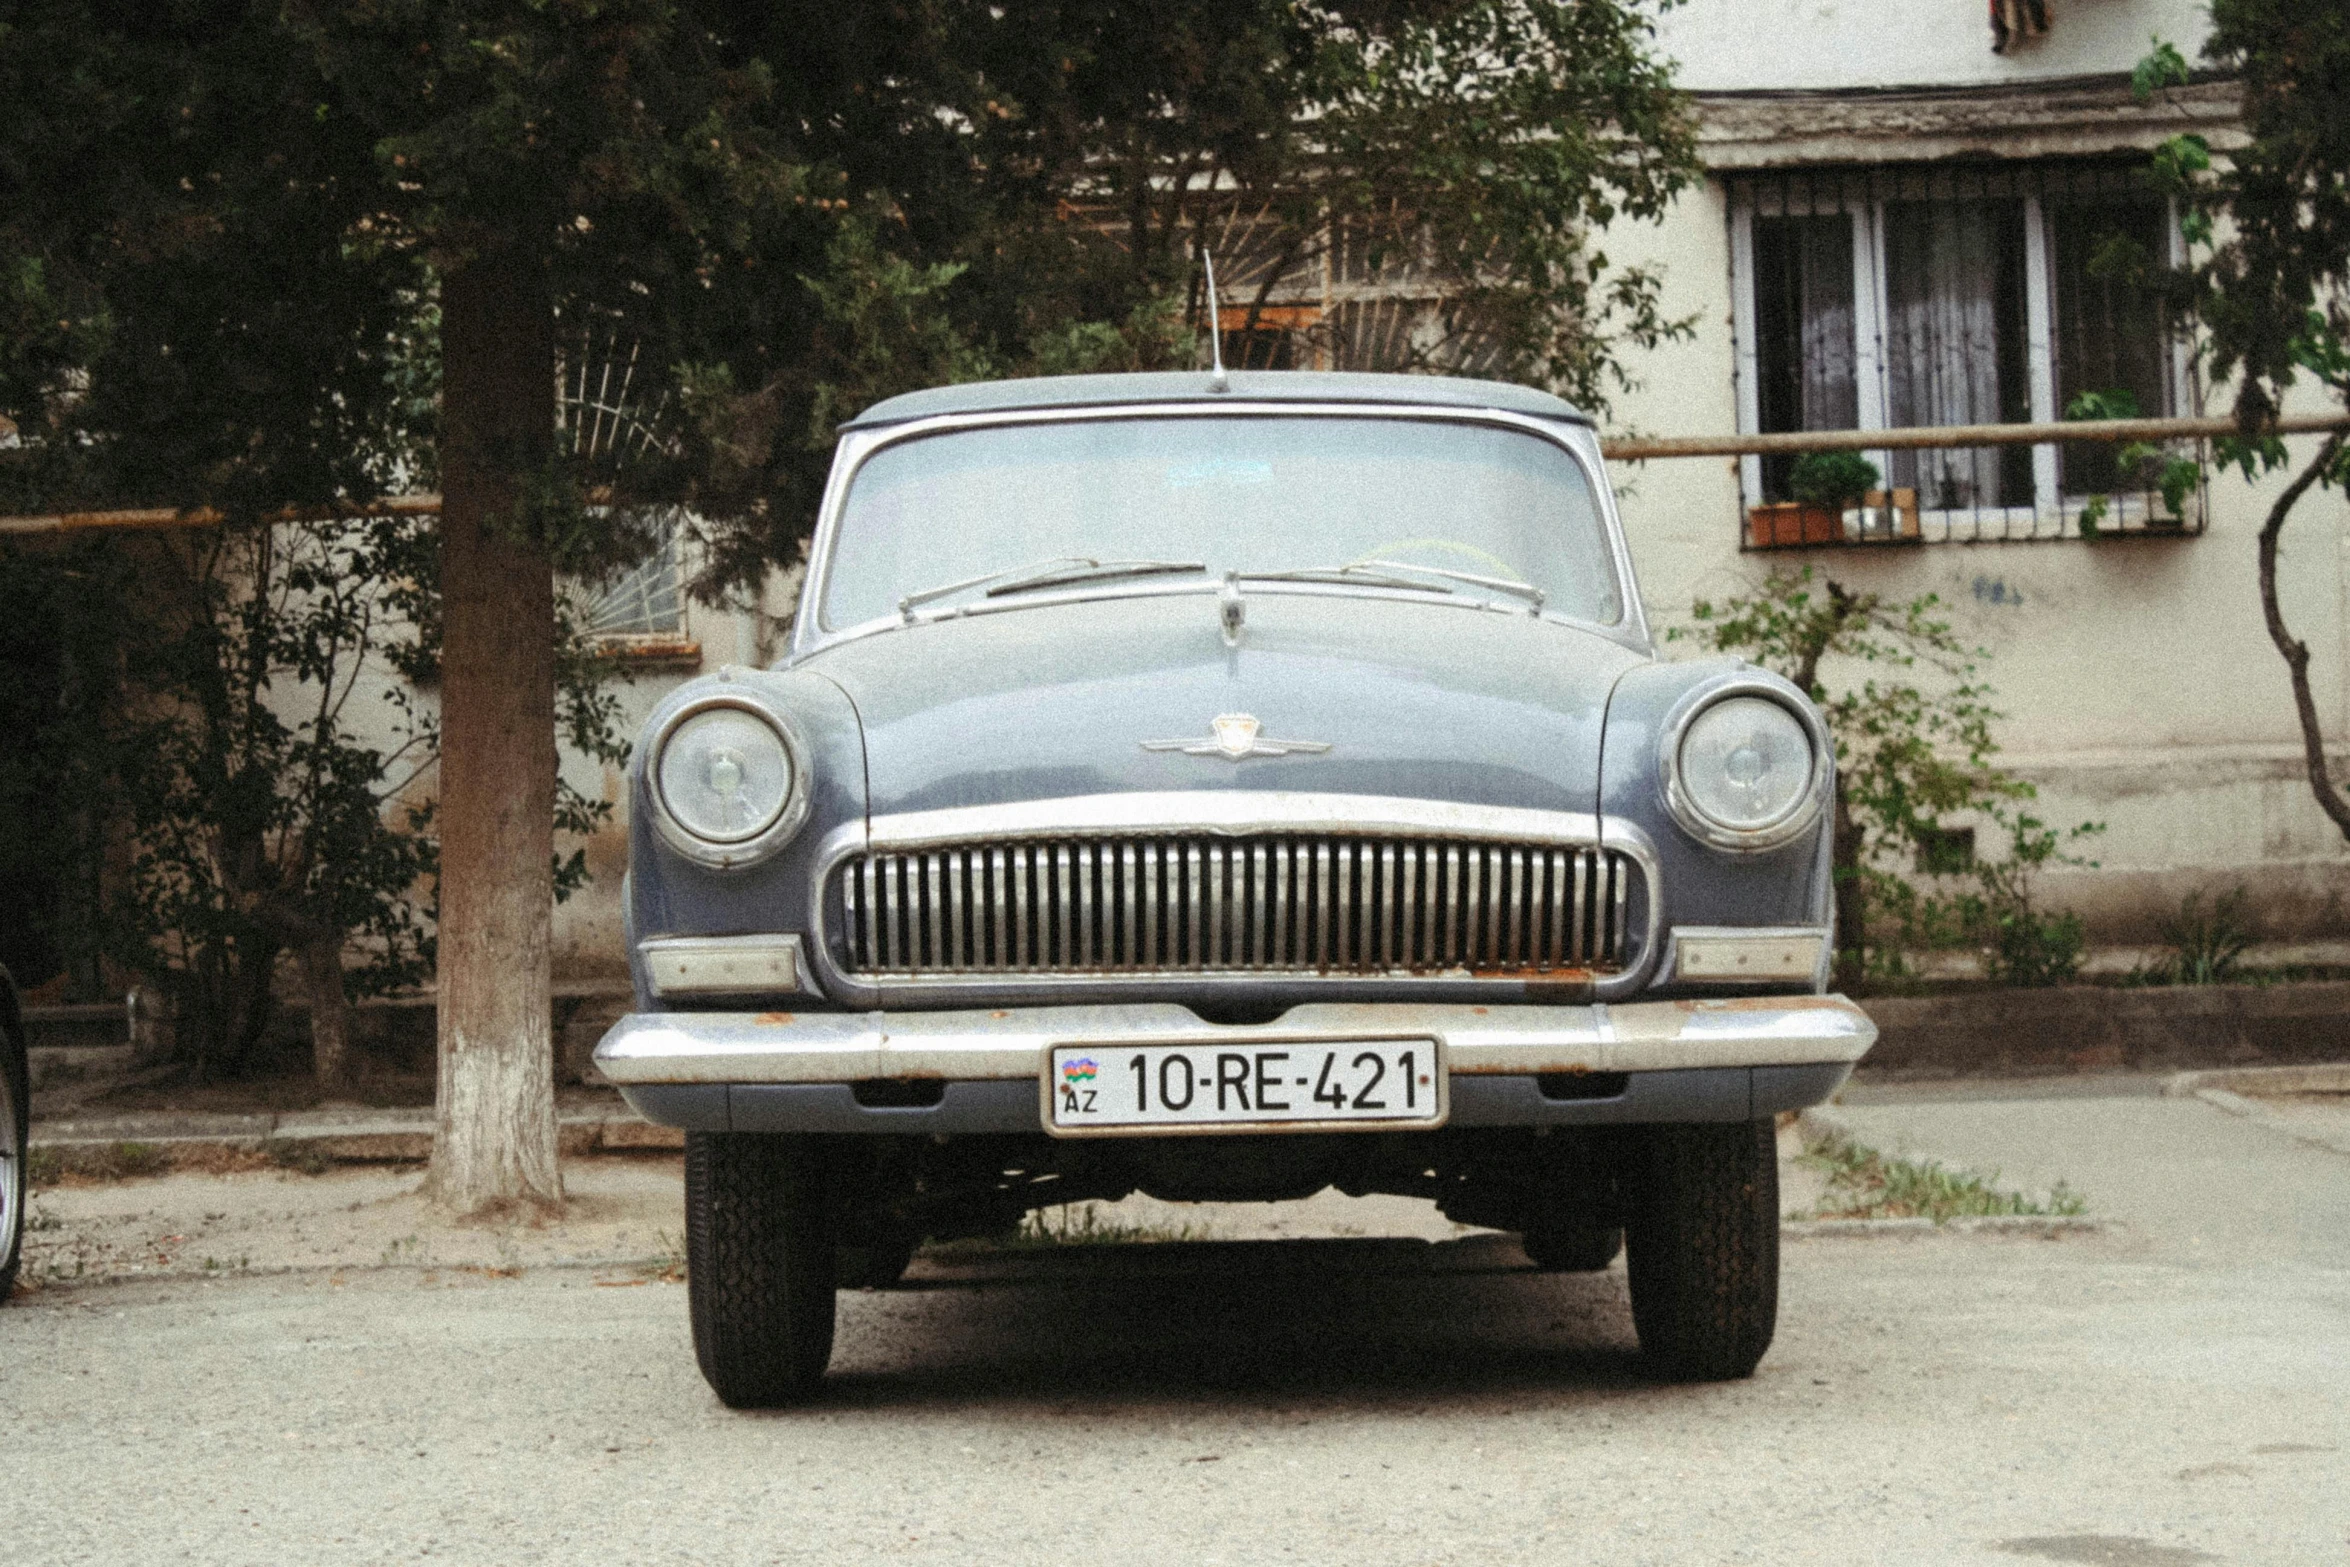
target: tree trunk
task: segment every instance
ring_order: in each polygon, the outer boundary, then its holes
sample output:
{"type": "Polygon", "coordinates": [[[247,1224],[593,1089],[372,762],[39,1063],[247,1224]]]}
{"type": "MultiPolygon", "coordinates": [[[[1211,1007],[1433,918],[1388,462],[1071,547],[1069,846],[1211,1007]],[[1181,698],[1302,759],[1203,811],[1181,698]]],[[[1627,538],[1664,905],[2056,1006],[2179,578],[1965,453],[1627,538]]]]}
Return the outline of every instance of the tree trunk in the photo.
{"type": "Polygon", "coordinates": [[[459,1215],[560,1206],[550,1005],[553,821],[556,772],[553,577],[549,551],[518,513],[525,482],[547,459],[554,423],[552,307],[546,270],[530,255],[492,250],[442,280],[443,621],[440,791],[441,869],[438,938],[438,1093],[430,1188],[436,1203],[459,1215]]]}
{"type": "Polygon", "coordinates": [[[2310,653],[2307,644],[2291,634],[2282,616],[2277,579],[2281,529],[2296,504],[2312,485],[2322,482],[2341,456],[2346,437],[2339,431],[2328,438],[2310,464],[2286,487],[2272,506],[2258,539],[2258,581],[2265,622],[2272,640],[2287,665],[2298,722],[2303,736],[2307,776],[2316,801],[2346,838],[2350,840],[2350,803],[2332,781],[2316,702],[2309,675],[2310,653]]]}
{"type": "Polygon", "coordinates": [[[351,1073],[348,1050],[349,1009],[343,979],[341,931],[304,941],[299,952],[301,975],[309,1010],[314,1076],[323,1094],[330,1097],[348,1086],[351,1073]]]}

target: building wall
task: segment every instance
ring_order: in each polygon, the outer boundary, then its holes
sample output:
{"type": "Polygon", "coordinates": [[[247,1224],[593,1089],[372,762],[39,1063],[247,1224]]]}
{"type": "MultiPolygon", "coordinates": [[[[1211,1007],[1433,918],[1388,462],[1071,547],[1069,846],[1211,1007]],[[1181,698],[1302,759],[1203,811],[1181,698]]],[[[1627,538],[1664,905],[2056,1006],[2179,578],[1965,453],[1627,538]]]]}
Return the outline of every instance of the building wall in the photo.
{"type": "MultiPolygon", "coordinates": [[[[1685,622],[1693,598],[1727,596],[1759,582],[1770,565],[1804,568],[1897,601],[1933,592],[1960,636],[1988,650],[1982,673],[1996,690],[2007,762],[2042,789],[2039,814],[2056,825],[2096,819],[2108,828],[2089,848],[2099,868],[2049,876],[2051,896],[2084,912],[2100,942],[2147,941],[2186,891],[2248,885],[2272,937],[2295,940],[2349,936],[2350,851],[2309,793],[2285,668],[2266,636],[2257,595],[2255,537],[2282,482],[2212,476],[2208,531],[2201,536],[1741,553],[1736,467],[1727,458],[1616,465],[1643,596],[1657,625],[1685,622]]],[[[1694,89],[1830,89],[1918,83],[2006,92],[2025,78],[2125,73],[2157,33],[2192,53],[2208,22],[2194,0],[2061,4],[2051,34],[2008,57],[1991,55],[1980,4],[1834,0],[1699,0],[1667,14],[1663,37],[1694,89]]],[[[1642,389],[1617,401],[1610,425],[1647,434],[1712,434],[1736,430],[1728,196],[1718,176],[1684,197],[1662,225],[1607,236],[1609,254],[1662,266],[1671,312],[1696,317],[1695,337],[1644,356],[1642,389]]],[[[2311,645],[2318,704],[2332,735],[2349,736],[2350,509],[2336,493],[2303,499],[2285,536],[2282,603],[2289,625],[2311,645]]],[[[2066,150],[2144,145],[2150,126],[2115,92],[2109,108],[2074,116],[2066,150]]],[[[1795,147],[1788,163],[1884,160],[1914,150],[1915,139],[1874,132],[1843,147],[1795,147]]],[[[1731,154],[1717,128],[1744,108],[1707,100],[1718,164],[1769,164],[1771,144],[1741,140],[1731,154]]],[[[1973,131],[1977,153],[2046,151],[2020,130],[2005,143],[1973,131]]],[[[1947,92],[1920,99],[1915,111],[1925,141],[1947,92]]],[[[2305,457],[2316,438],[2290,443],[2305,457]]]]}
{"type": "Polygon", "coordinates": [[[2158,34],[2192,56],[2209,32],[2207,0],[2055,0],[2053,24],[2045,35],[2019,42],[2005,55],[1993,55],[1986,6],[1979,0],[1692,0],[1660,18],[1660,50],[1678,62],[1680,84],[1696,92],[1866,89],[1893,86],[1970,86],[1999,81],[2052,79],[2129,69],[2158,34]]]}

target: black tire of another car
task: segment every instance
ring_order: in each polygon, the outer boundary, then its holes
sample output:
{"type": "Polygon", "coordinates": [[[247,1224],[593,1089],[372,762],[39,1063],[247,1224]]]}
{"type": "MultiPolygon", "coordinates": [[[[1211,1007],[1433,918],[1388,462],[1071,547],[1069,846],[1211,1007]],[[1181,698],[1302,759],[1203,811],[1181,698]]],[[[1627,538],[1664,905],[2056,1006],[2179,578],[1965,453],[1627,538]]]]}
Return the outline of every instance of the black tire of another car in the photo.
{"type": "Polygon", "coordinates": [[[834,1252],[823,1159],[814,1139],[790,1136],[692,1132],[686,1146],[686,1220],[689,1304],[695,1352],[704,1376],[721,1401],[732,1408],[766,1408],[803,1401],[817,1389],[830,1356],[834,1332],[834,1252]]]}
{"type": "Polygon", "coordinates": [[[1658,1375],[1673,1381],[1716,1381],[1749,1377],[1773,1338],[1778,1293],[1779,1225],[1775,1125],[1768,1119],[1751,1122],[1667,1125],[1648,1129],[1632,1180],[1628,1270],[1634,1322],[1642,1349],[1658,1375]]]}
{"type": "Polygon", "coordinates": [[[1623,1247],[1623,1230],[1570,1223],[1536,1223],[1521,1234],[1521,1244],[1529,1259],[1541,1270],[1551,1272],[1598,1272],[1607,1269],[1623,1247]]]}
{"type": "Polygon", "coordinates": [[[12,1293],[21,1260],[21,1245],[26,1213],[30,1099],[28,1054],[14,992],[5,970],[0,970],[0,1303],[5,1303],[12,1293]]]}

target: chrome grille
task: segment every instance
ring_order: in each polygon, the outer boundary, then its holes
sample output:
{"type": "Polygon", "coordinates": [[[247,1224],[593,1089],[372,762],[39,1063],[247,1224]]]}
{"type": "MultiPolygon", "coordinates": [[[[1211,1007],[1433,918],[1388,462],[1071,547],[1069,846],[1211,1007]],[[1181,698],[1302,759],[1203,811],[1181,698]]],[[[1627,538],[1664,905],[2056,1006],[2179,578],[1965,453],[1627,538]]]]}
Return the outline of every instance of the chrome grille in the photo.
{"type": "Polygon", "coordinates": [[[1533,976],[1552,971],[1611,971],[1627,965],[1634,859],[1594,847],[1361,836],[1291,835],[1258,837],[1154,835],[983,843],[853,857],[835,871],[838,905],[845,917],[845,965],[852,974],[946,975],[1228,972],[1363,975],[1460,970],[1533,976]]]}

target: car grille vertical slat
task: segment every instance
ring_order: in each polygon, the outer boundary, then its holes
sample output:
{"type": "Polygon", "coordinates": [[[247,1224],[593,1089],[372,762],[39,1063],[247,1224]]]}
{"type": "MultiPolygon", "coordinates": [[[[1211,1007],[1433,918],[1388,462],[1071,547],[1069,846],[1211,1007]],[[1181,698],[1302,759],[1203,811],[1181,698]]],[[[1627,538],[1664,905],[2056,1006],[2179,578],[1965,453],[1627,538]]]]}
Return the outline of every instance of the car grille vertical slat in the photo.
{"type": "Polygon", "coordinates": [[[1019,973],[1148,975],[1171,971],[1498,976],[1620,970],[1633,962],[1632,903],[1636,861],[1597,847],[1331,835],[1192,837],[1130,835],[1111,839],[1073,837],[858,855],[837,873],[849,971],[941,978],[1019,973]]]}

